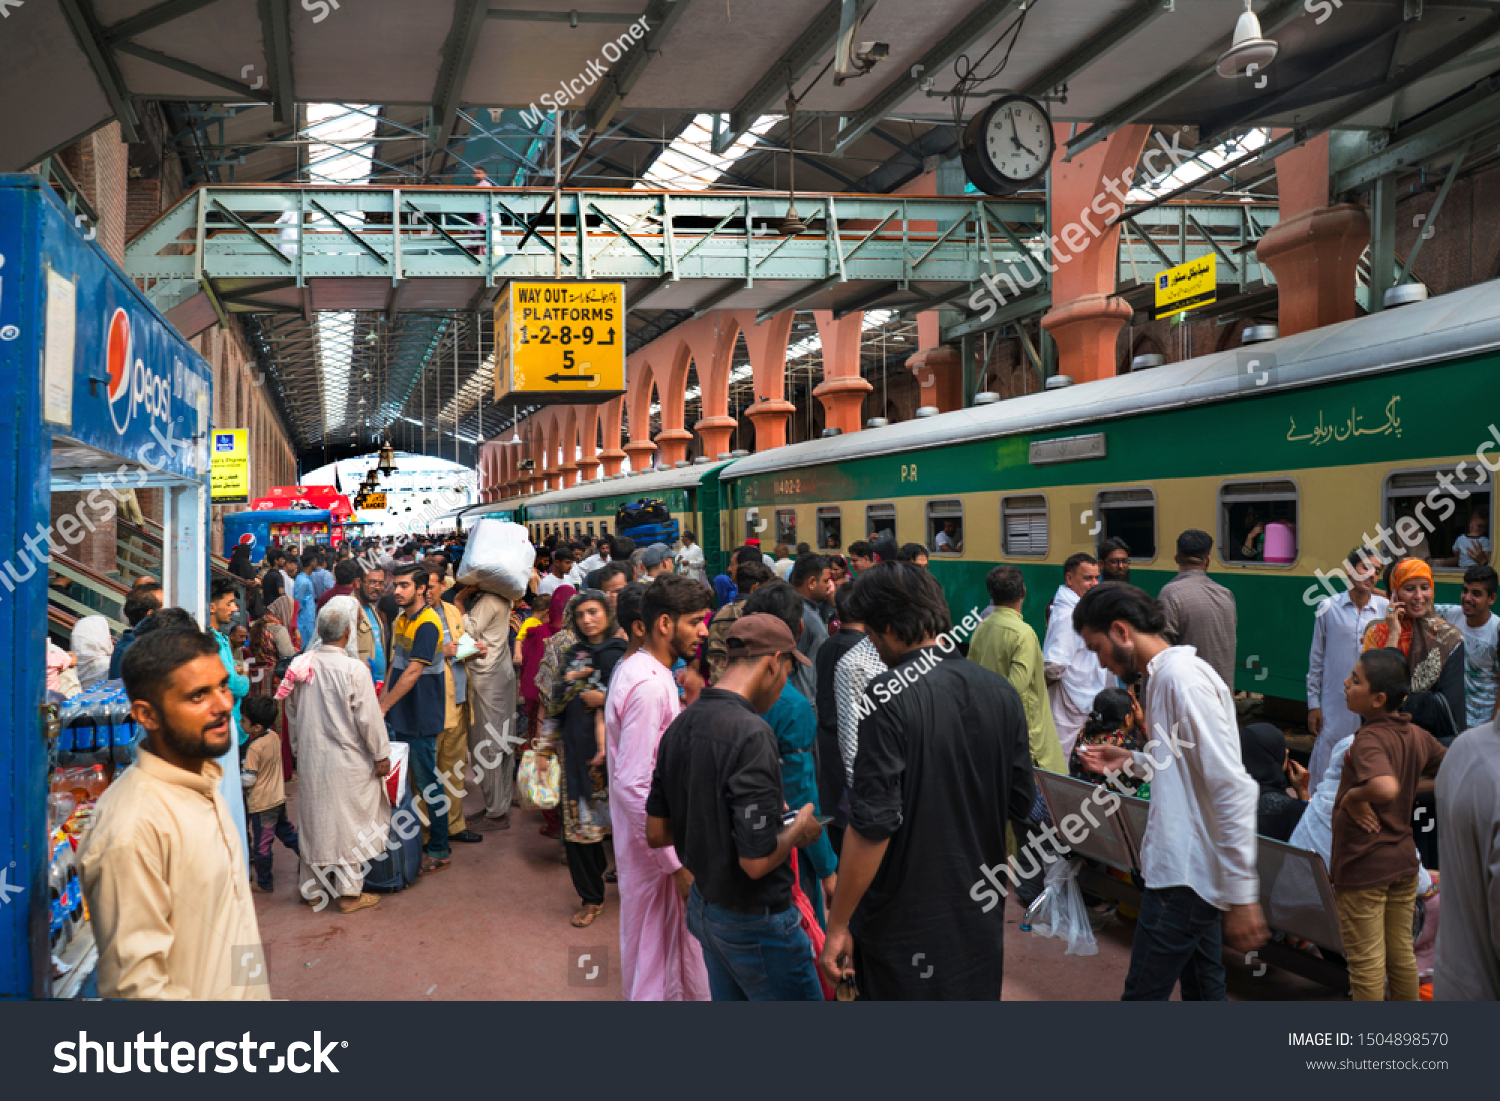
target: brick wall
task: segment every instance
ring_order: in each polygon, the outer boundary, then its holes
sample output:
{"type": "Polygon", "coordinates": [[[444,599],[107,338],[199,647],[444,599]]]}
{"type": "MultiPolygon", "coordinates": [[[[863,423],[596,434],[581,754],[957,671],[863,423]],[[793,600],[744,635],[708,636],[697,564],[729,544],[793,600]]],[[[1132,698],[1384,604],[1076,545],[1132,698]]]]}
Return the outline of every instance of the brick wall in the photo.
{"type": "Polygon", "coordinates": [[[81,192],[99,215],[100,223],[96,228],[97,239],[108,255],[118,263],[123,263],[126,234],[127,182],[129,147],[120,141],[119,124],[111,123],[82,139],[58,155],[78,185],[81,192]]]}

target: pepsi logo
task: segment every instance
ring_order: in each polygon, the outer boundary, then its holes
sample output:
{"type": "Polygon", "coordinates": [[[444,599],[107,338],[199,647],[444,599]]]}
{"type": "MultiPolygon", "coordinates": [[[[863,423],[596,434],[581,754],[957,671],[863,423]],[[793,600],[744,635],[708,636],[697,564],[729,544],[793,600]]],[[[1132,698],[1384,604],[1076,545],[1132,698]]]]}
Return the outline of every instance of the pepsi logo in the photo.
{"type": "Polygon", "coordinates": [[[128,315],[123,308],[116,308],[108,325],[105,359],[108,379],[107,394],[112,422],[119,433],[124,434],[131,425],[137,406],[142,406],[147,415],[163,422],[170,420],[172,389],[170,380],[148,369],[143,361],[137,358],[132,329],[128,315]]]}
{"type": "Polygon", "coordinates": [[[239,537],[237,541],[238,545],[242,545],[254,547],[256,543],[256,538],[253,532],[246,532],[239,537]]]}

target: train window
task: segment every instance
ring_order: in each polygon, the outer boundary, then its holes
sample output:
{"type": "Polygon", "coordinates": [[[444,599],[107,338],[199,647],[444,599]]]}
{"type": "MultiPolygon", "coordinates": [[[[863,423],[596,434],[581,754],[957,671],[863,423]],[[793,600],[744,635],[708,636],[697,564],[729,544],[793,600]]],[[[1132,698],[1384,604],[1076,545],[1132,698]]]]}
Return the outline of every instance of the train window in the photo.
{"type": "Polygon", "coordinates": [[[1001,497],[1000,512],[1002,539],[1002,554],[1011,557],[1034,557],[1045,558],[1048,552],[1048,524],[1047,501],[1045,495],[1019,495],[1001,497]]]}
{"type": "Polygon", "coordinates": [[[1156,504],[1154,491],[1148,488],[1100,491],[1094,499],[1100,531],[1091,533],[1097,543],[1110,538],[1122,538],[1130,548],[1132,561],[1149,561],[1155,559],[1157,552],[1156,523],[1156,504]]]}
{"type": "Polygon", "coordinates": [[[748,508],[745,514],[745,537],[746,541],[752,538],[756,538],[762,529],[760,524],[758,508],[748,508]]]}
{"type": "Polygon", "coordinates": [[[1488,470],[1469,464],[1475,472],[1462,480],[1448,470],[1393,472],[1385,481],[1382,506],[1383,524],[1391,531],[1383,546],[1425,560],[1434,568],[1462,570],[1476,564],[1474,550],[1489,552],[1487,565],[1493,562],[1491,523],[1493,502],[1492,485],[1488,470]]]}
{"type": "Polygon", "coordinates": [[[870,539],[879,534],[888,534],[892,539],[896,539],[896,516],[894,504],[874,504],[866,507],[866,538],[870,539]]]}
{"type": "Polygon", "coordinates": [[[1217,536],[1220,560],[1230,564],[1260,564],[1290,566],[1298,559],[1298,487],[1291,479],[1224,483],[1219,490],[1219,519],[1217,536]]]}
{"type": "Polygon", "coordinates": [[[818,507],[816,515],[817,539],[817,550],[821,552],[826,551],[837,552],[841,550],[843,545],[841,530],[841,509],[835,506],[818,507]]]}
{"type": "Polygon", "coordinates": [[[595,526],[593,521],[589,521],[587,524],[587,535],[591,537],[595,534],[595,526]]]}
{"type": "Polygon", "coordinates": [[[571,537],[571,522],[563,522],[563,533],[565,538],[571,537]]]}
{"type": "Polygon", "coordinates": [[[932,554],[958,555],[963,553],[963,519],[962,502],[956,499],[929,501],[926,506],[926,545],[932,554]]]}
{"type": "Polygon", "coordinates": [[[778,509],[775,513],[775,542],[785,544],[789,547],[794,547],[797,542],[797,514],[795,509],[778,509]]]}
{"type": "Polygon", "coordinates": [[[599,523],[599,527],[598,532],[601,536],[605,536],[609,534],[609,531],[607,521],[600,520],[599,523]]]}

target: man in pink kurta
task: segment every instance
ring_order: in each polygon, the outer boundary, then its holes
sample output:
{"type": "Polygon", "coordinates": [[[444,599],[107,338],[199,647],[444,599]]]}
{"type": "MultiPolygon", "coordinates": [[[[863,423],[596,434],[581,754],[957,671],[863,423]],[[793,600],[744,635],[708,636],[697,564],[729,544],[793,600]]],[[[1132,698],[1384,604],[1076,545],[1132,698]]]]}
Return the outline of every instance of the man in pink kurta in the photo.
{"type": "Polygon", "coordinates": [[[689,658],[706,634],[703,613],[709,605],[709,589],[682,575],[664,575],[654,580],[643,599],[642,616],[647,633],[642,648],[618,664],[610,682],[605,708],[609,784],[620,907],[622,989],[625,1000],[710,1000],[709,984],[700,946],[687,929],[685,895],[691,878],[671,846],[653,850],[646,841],[646,808],[660,737],[680,712],[678,686],[669,669],[676,657],[689,658]]]}

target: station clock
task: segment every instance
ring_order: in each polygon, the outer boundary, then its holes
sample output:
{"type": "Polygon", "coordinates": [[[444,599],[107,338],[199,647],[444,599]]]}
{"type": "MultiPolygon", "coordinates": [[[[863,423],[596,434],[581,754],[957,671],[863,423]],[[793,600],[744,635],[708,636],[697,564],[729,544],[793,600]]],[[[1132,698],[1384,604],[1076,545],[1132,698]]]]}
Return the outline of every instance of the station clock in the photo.
{"type": "Polygon", "coordinates": [[[965,129],[961,146],[961,158],[968,179],[984,193],[999,196],[1007,195],[1038,182],[1044,177],[1052,161],[1054,146],[1052,123],[1048,112],[1039,102],[1024,95],[1008,93],[1000,96],[972,117],[965,129]]]}

